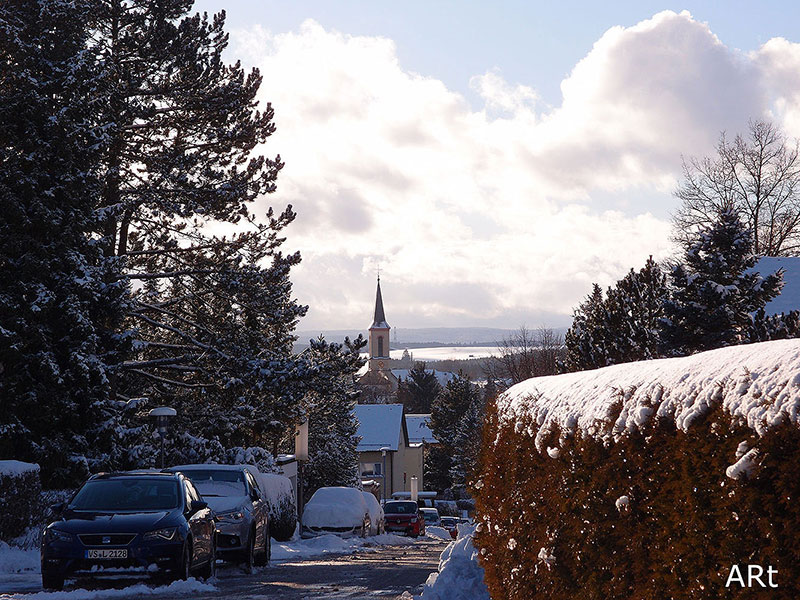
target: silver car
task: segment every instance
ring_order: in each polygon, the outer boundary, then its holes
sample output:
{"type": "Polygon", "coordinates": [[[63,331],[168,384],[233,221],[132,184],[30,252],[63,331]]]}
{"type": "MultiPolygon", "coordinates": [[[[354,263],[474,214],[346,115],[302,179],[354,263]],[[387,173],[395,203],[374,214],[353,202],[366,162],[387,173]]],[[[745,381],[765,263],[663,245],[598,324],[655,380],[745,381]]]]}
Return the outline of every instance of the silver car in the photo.
{"type": "Polygon", "coordinates": [[[242,563],[247,571],[251,572],[254,566],[262,566],[268,564],[271,553],[268,510],[268,505],[251,473],[242,465],[195,464],[170,467],[169,471],[180,472],[190,479],[216,515],[217,556],[224,560],[242,563]]]}

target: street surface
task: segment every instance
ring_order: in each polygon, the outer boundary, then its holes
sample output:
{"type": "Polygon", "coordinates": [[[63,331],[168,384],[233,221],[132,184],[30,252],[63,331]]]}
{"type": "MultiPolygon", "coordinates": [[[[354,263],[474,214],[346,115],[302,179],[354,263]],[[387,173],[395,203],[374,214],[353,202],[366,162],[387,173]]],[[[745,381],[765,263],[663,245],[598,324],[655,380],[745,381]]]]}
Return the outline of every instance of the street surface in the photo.
{"type": "MultiPolygon", "coordinates": [[[[325,555],[311,558],[274,562],[250,575],[244,574],[238,566],[219,566],[216,579],[211,582],[216,589],[212,592],[197,590],[187,595],[186,591],[173,594],[159,590],[155,598],[167,600],[200,600],[224,598],[234,600],[279,598],[283,600],[317,599],[348,599],[377,598],[396,599],[405,592],[418,596],[429,574],[437,570],[440,555],[447,545],[446,541],[424,538],[410,545],[394,546],[381,546],[359,550],[355,554],[325,555]]],[[[118,589],[142,580],[121,581],[117,580],[96,581],[92,580],[81,580],[69,584],[65,591],[56,595],[68,598],[70,591],[82,588],[97,591],[104,589],[118,589]]],[[[24,598],[28,593],[41,592],[40,584],[28,580],[27,584],[4,589],[0,585],[0,598],[24,598]],[[12,592],[10,596],[2,592],[12,592]]]]}

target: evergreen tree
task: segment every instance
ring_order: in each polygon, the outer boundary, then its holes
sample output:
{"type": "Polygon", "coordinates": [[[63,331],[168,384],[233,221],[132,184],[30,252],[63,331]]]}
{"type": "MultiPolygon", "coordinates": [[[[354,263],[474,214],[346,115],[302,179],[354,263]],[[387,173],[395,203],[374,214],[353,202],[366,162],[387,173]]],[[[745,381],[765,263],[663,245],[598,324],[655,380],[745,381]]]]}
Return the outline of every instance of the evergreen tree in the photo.
{"type": "Polygon", "coordinates": [[[669,356],[679,356],[748,341],[753,314],[778,295],[783,284],[781,271],[765,277],[751,270],[757,259],[752,253],[751,233],[743,224],[732,209],[722,209],[712,224],[695,238],[686,242],[682,262],[674,266],[670,274],[672,293],[664,305],[663,330],[663,351],[669,356]]]}
{"type": "Polygon", "coordinates": [[[108,381],[125,348],[125,335],[121,333],[121,320],[129,290],[118,262],[102,254],[103,240],[91,237],[102,189],[96,162],[108,142],[104,131],[92,122],[100,108],[98,89],[100,85],[92,57],[85,52],[90,2],[77,2],[8,0],[0,5],[0,120],[0,270],[3,276],[0,285],[0,454],[40,464],[44,480],[50,486],[68,486],[105,462],[104,417],[108,408],[108,381]]]}
{"type": "Polygon", "coordinates": [[[565,335],[566,355],[565,362],[567,370],[574,371],[597,368],[609,364],[605,325],[608,321],[606,314],[606,307],[602,290],[598,284],[593,284],[592,292],[574,311],[572,324],[565,335]]]}
{"type": "MultiPolygon", "coordinates": [[[[466,377],[460,373],[447,383],[441,393],[433,403],[431,412],[430,425],[431,430],[438,443],[431,447],[426,458],[424,479],[427,487],[440,491],[453,487],[452,468],[457,464],[457,469],[458,483],[462,483],[466,470],[466,461],[456,464],[456,457],[469,456],[461,453],[464,449],[458,445],[466,441],[466,437],[472,434],[485,404],[477,387],[466,377]]],[[[479,437],[479,431],[473,434],[479,437]]]]}
{"type": "Polygon", "coordinates": [[[426,371],[426,364],[422,362],[416,362],[408,374],[408,378],[400,381],[398,392],[398,398],[405,408],[405,413],[414,414],[426,414],[431,412],[432,403],[442,390],[434,371],[426,371]]]}

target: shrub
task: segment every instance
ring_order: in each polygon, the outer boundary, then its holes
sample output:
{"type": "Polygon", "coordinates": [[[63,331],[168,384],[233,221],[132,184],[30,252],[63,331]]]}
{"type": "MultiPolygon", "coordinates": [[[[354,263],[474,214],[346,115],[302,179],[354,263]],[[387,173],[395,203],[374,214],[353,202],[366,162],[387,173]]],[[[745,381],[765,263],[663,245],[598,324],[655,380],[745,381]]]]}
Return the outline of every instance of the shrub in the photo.
{"type": "Polygon", "coordinates": [[[480,548],[486,579],[492,598],[565,600],[766,598],[777,600],[797,598],[800,593],[800,501],[800,428],[786,420],[759,435],[717,405],[698,418],[687,432],[677,429],[669,418],[655,419],[613,442],[610,434],[616,415],[595,427],[606,436],[577,432],[569,437],[556,427],[542,433],[534,420],[501,421],[494,404],[488,407],[478,481],[473,489],[480,518],[476,542],[480,548]],[[750,564],[776,568],[775,589],[725,587],[732,566],[750,564]],[[553,448],[553,454],[536,449],[535,435],[543,436],[544,448],[553,448]],[[739,460],[753,446],[758,449],[753,461],[739,460]]]}
{"type": "Polygon", "coordinates": [[[39,507],[39,499],[41,492],[41,484],[39,474],[39,465],[12,460],[2,460],[0,464],[0,540],[8,541],[22,534],[34,521],[34,517],[39,507]]]}

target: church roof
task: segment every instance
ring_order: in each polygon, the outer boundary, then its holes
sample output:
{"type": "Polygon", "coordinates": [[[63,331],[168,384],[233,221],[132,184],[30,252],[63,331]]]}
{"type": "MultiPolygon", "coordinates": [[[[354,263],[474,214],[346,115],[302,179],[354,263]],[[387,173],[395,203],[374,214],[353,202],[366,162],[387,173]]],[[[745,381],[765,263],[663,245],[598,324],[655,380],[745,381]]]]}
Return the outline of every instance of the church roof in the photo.
{"type": "Polygon", "coordinates": [[[378,277],[375,308],[373,324],[371,325],[370,329],[377,328],[390,328],[386,321],[382,299],[380,284],[380,280],[378,277]]]}

